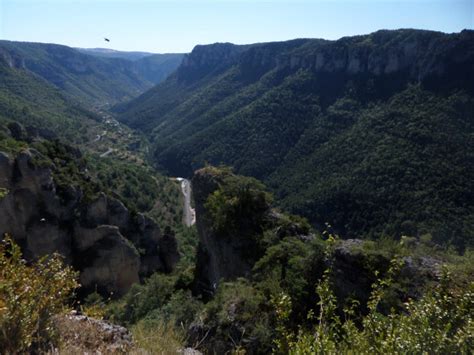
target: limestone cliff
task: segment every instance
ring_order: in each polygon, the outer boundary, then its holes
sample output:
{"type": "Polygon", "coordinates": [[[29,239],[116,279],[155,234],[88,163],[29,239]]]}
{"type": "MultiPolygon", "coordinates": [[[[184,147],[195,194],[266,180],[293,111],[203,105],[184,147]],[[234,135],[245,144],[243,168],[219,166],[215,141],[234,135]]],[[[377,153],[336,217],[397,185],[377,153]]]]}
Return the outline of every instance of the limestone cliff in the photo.
{"type": "MultiPolygon", "coordinates": [[[[220,68],[236,65],[245,77],[251,76],[254,80],[270,70],[285,72],[303,69],[323,74],[336,74],[348,76],[368,75],[376,78],[396,74],[402,82],[429,82],[442,78],[446,82],[460,84],[463,74],[471,75],[474,49],[473,44],[474,32],[466,29],[460,33],[448,35],[440,32],[403,29],[394,31],[381,30],[368,35],[342,38],[336,41],[317,39],[299,39],[283,42],[262,43],[243,46],[229,43],[217,43],[205,46],[196,46],[190,54],[186,55],[177,73],[179,78],[188,81],[191,73],[193,78],[200,78],[220,68]]],[[[341,77],[333,77],[334,80],[341,77]]]]}
{"type": "MultiPolygon", "coordinates": [[[[229,171],[212,167],[206,167],[195,172],[192,182],[196,209],[196,221],[199,237],[199,244],[195,280],[195,292],[211,298],[221,281],[231,281],[241,277],[251,279],[254,275],[254,266],[266,253],[268,248],[290,239],[303,243],[308,250],[314,247],[314,242],[323,243],[322,239],[311,233],[309,227],[301,220],[278,212],[270,207],[269,201],[254,179],[235,175],[229,171]]],[[[371,249],[365,241],[357,239],[339,240],[335,248],[331,260],[326,259],[323,252],[315,253],[312,269],[308,276],[312,285],[317,282],[327,268],[331,267],[334,280],[335,292],[340,299],[353,296],[362,301],[366,302],[370,294],[371,286],[376,280],[374,269],[384,272],[388,269],[393,256],[382,250],[371,249]]],[[[441,261],[428,257],[405,257],[400,275],[404,287],[403,292],[397,295],[400,299],[417,298],[424,282],[439,278],[441,261]]]]}
{"type": "Polygon", "coordinates": [[[11,156],[0,152],[0,186],[8,192],[0,201],[0,235],[9,234],[19,243],[27,260],[31,260],[56,251],[65,257],[65,261],[80,271],[80,282],[85,290],[92,290],[96,289],[104,294],[114,293],[120,295],[126,292],[133,283],[155,271],[171,271],[179,257],[176,243],[173,236],[163,236],[158,227],[152,220],[141,214],[132,215],[120,201],[102,194],[88,203],[84,198],[81,189],[71,185],[59,191],[53,177],[53,166],[39,162],[43,156],[35,149],[27,149],[15,156],[11,156]]]}
{"type": "Polygon", "coordinates": [[[211,169],[201,169],[195,173],[192,182],[196,213],[196,224],[199,236],[199,241],[196,270],[196,288],[198,293],[203,293],[207,295],[212,295],[216,289],[218,284],[221,279],[233,279],[240,276],[249,276],[252,266],[251,261],[244,257],[246,250],[251,246],[242,239],[237,236],[231,236],[221,235],[213,230],[213,221],[205,205],[208,198],[213,192],[217,190],[222,182],[222,177],[217,174],[213,174],[211,169]]]}
{"type": "Polygon", "coordinates": [[[210,167],[206,167],[195,172],[192,181],[196,212],[196,225],[198,230],[199,240],[197,259],[195,285],[195,291],[206,296],[212,296],[221,280],[234,280],[239,277],[250,277],[255,262],[264,255],[265,249],[261,242],[264,230],[275,230],[279,239],[292,234],[295,238],[308,239],[313,237],[305,235],[305,231],[296,224],[287,225],[285,233],[281,228],[283,216],[270,208],[270,198],[258,181],[252,178],[234,175],[229,171],[210,167]]]}

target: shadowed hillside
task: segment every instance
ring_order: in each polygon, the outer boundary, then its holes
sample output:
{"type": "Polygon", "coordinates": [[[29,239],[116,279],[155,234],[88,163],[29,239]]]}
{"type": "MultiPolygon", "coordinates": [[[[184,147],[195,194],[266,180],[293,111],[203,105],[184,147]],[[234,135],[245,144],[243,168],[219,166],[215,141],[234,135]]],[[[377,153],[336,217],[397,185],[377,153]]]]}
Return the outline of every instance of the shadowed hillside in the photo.
{"type": "Polygon", "coordinates": [[[154,146],[154,163],[174,175],[187,176],[206,163],[231,165],[239,172],[264,180],[272,188],[281,206],[308,217],[315,226],[322,226],[328,221],[342,236],[415,235],[431,234],[437,241],[452,241],[459,246],[473,243],[474,232],[473,181],[473,152],[474,32],[466,30],[455,34],[415,30],[382,31],[363,36],[346,37],[336,41],[308,39],[240,46],[227,43],[199,46],[186,56],[178,70],[163,83],[120,108],[122,121],[147,133],[154,146]]]}
{"type": "Polygon", "coordinates": [[[85,54],[83,50],[78,50],[65,46],[54,44],[0,41],[0,59],[12,68],[24,69],[37,75],[64,92],[85,103],[101,106],[109,106],[113,104],[134,98],[164,78],[178,66],[182,55],[154,55],[134,61],[121,57],[112,57],[98,56],[85,54]]]}

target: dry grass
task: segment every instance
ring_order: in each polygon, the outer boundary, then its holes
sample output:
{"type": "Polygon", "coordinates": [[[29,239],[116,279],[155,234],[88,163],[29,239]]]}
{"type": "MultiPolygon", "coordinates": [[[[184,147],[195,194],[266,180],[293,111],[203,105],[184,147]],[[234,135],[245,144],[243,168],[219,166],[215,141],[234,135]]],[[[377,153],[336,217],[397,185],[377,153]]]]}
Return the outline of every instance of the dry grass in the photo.
{"type": "Polygon", "coordinates": [[[141,321],[131,328],[136,347],[131,353],[136,355],[161,354],[177,354],[184,348],[185,338],[182,332],[173,326],[172,322],[167,323],[160,321],[141,321]]]}
{"type": "Polygon", "coordinates": [[[68,315],[55,318],[55,326],[58,330],[60,342],[59,348],[52,350],[49,354],[127,354],[131,352],[134,346],[131,335],[125,328],[107,323],[103,321],[83,316],[68,315]]]}

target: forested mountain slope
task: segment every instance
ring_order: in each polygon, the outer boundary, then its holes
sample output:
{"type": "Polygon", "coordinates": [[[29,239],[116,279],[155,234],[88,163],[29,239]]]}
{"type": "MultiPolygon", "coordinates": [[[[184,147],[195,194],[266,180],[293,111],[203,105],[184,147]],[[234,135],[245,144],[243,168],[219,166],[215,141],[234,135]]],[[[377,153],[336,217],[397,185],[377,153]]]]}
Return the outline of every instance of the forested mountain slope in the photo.
{"type": "MultiPolygon", "coordinates": [[[[176,68],[168,63],[157,60],[149,59],[143,62],[137,62],[121,58],[110,58],[94,56],[82,53],[78,50],[63,45],[37,43],[0,41],[0,59],[12,68],[25,69],[37,75],[64,92],[85,103],[100,106],[106,106],[134,98],[157,83],[157,72],[161,74],[158,77],[162,79],[176,68]]],[[[172,56],[171,62],[177,66],[180,59],[172,56]]]]}
{"type": "Polygon", "coordinates": [[[133,67],[137,72],[140,75],[150,81],[154,84],[158,84],[164,80],[181,64],[184,54],[180,53],[168,53],[160,54],[145,52],[130,52],[111,50],[100,48],[87,49],[77,48],[80,52],[98,57],[109,58],[120,58],[132,61],[133,63],[133,67]]]}
{"type": "Polygon", "coordinates": [[[161,226],[180,224],[181,216],[179,187],[149,167],[142,159],[146,149],[142,136],[136,134],[125,126],[119,124],[108,114],[100,111],[92,112],[88,107],[37,75],[25,68],[12,66],[0,56],[0,151],[10,152],[10,145],[24,147],[16,141],[25,142],[60,141],[81,150],[89,161],[89,174],[103,181],[105,186],[128,205],[129,210],[150,213],[161,226]]]}
{"type": "Polygon", "coordinates": [[[23,68],[10,65],[4,58],[0,57],[0,123],[17,122],[38,131],[38,134],[44,137],[51,138],[60,136],[70,142],[81,144],[87,143],[88,139],[93,139],[100,129],[99,125],[100,117],[96,114],[89,111],[71,98],[63,94],[61,90],[48,83],[47,81],[23,68]]]}
{"type": "Polygon", "coordinates": [[[364,36],[347,37],[336,41],[302,39],[285,42],[238,46],[227,43],[196,47],[183,61],[179,69],[163,83],[119,108],[123,122],[147,132],[154,143],[154,161],[172,174],[185,176],[206,163],[232,165],[237,172],[261,178],[271,186],[281,206],[308,217],[316,226],[330,222],[343,236],[418,235],[429,233],[438,241],[452,241],[459,245],[471,244],[474,238],[474,208],[472,203],[474,187],[473,123],[474,101],[474,32],[467,30],[454,34],[414,30],[382,31],[364,36]]]}

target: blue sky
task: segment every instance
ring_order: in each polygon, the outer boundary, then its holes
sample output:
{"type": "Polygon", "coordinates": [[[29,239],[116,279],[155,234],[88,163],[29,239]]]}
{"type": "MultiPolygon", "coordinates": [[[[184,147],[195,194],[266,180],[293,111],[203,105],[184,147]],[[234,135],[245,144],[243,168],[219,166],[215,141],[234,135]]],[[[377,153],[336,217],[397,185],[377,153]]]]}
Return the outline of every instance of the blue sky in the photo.
{"type": "Polygon", "coordinates": [[[474,28],[474,0],[321,0],[206,0],[45,0],[0,0],[0,39],[56,43],[79,47],[103,47],[121,50],[137,50],[161,53],[170,52],[189,52],[195,45],[219,42],[250,43],[283,40],[302,37],[336,39],[344,36],[369,33],[379,29],[414,28],[451,32],[457,32],[465,28],[474,28]],[[103,41],[104,36],[110,38],[110,43],[103,41]]]}

